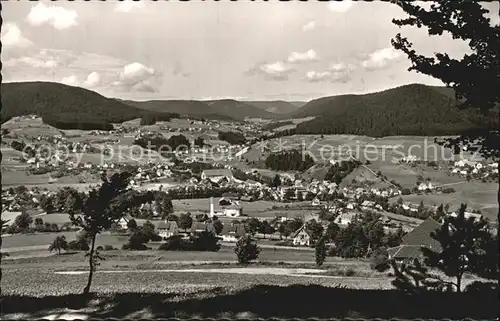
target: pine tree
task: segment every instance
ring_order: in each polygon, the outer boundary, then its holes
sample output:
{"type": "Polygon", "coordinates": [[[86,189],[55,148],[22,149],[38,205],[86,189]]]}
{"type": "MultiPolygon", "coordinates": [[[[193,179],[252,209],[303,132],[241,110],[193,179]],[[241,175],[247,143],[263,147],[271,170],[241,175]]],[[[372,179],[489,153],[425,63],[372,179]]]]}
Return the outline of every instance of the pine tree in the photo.
{"type": "Polygon", "coordinates": [[[439,269],[448,276],[456,279],[454,285],[459,293],[462,288],[462,278],[465,273],[481,274],[485,267],[478,264],[485,261],[487,243],[490,243],[493,237],[489,230],[488,222],[483,219],[477,221],[473,218],[466,219],[464,215],[467,206],[463,203],[456,217],[449,216],[444,219],[444,222],[440,228],[431,234],[431,237],[440,243],[442,250],[438,252],[427,248],[421,248],[425,257],[424,262],[430,267],[439,269]]]}
{"type": "Polygon", "coordinates": [[[322,266],[326,258],[326,248],[325,239],[324,237],[320,237],[315,246],[315,258],[316,264],[318,267],[322,266]]]}

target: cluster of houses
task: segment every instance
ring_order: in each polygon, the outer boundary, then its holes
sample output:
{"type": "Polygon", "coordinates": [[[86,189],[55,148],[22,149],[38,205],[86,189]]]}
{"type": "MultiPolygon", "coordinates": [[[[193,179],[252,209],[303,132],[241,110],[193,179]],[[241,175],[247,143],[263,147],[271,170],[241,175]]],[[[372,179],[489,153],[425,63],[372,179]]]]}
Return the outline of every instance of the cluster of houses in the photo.
{"type": "Polygon", "coordinates": [[[479,178],[479,179],[494,175],[494,174],[498,175],[498,163],[491,163],[487,164],[479,162],[466,160],[460,160],[455,162],[451,170],[451,173],[465,177],[469,176],[475,178],[479,178]]]}
{"type": "Polygon", "coordinates": [[[151,180],[154,178],[166,178],[172,176],[172,172],[170,169],[174,164],[170,162],[157,162],[149,161],[147,165],[138,167],[137,172],[133,179],[132,179],[130,183],[135,186],[143,182],[151,180]]]}

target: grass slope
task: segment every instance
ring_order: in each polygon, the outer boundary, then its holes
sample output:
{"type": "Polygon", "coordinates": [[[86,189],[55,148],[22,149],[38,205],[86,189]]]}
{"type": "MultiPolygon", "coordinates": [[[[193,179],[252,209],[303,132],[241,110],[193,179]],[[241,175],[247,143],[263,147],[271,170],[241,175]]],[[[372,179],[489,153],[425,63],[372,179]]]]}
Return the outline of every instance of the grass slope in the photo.
{"type": "Polygon", "coordinates": [[[313,116],[318,116],[314,119],[297,125],[297,133],[320,133],[368,135],[377,137],[393,135],[442,135],[455,134],[478,128],[495,128],[499,126],[496,117],[483,117],[472,111],[460,111],[456,106],[455,100],[447,88],[434,87],[417,84],[411,84],[375,93],[360,95],[345,95],[321,98],[312,101],[289,115],[295,118],[313,116]]]}

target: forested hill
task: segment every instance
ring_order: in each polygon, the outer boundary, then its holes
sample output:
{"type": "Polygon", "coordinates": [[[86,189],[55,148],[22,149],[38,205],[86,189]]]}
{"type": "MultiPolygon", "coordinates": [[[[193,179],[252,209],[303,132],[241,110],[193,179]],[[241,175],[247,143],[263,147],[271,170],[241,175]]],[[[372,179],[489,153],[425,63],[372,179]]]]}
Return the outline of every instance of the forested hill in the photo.
{"type": "Polygon", "coordinates": [[[125,103],[138,108],[159,112],[169,112],[178,113],[184,116],[200,117],[210,119],[233,120],[241,121],[247,117],[252,118],[265,118],[270,119],[277,118],[277,115],[244,102],[231,99],[224,99],[220,100],[203,101],[189,100],[163,100],[141,101],[123,101],[125,103]]]}
{"type": "Polygon", "coordinates": [[[435,87],[418,84],[411,84],[375,93],[360,95],[345,95],[321,98],[312,101],[289,115],[295,118],[317,116],[313,120],[297,124],[296,133],[309,134],[323,133],[327,134],[352,134],[373,136],[377,137],[397,135],[446,135],[459,134],[473,129],[487,127],[493,129],[498,128],[498,117],[485,117],[474,111],[462,111],[457,108],[452,90],[441,87],[435,87]]]}
{"type": "Polygon", "coordinates": [[[296,110],[300,107],[306,104],[305,102],[290,102],[279,100],[275,101],[245,101],[245,103],[267,111],[271,113],[278,114],[287,114],[292,112],[296,110]]]}
{"type": "Polygon", "coordinates": [[[157,113],[135,108],[114,99],[107,98],[95,92],[83,88],[65,85],[60,83],[44,82],[18,82],[2,84],[2,104],[1,117],[2,123],[13,117],[34,114],[42,117],[46,123],[59,128],[103,129],[109,127],[111,122],[118,123],[147,115],[166,120],[177,115],[166,113],[157,113]]]}

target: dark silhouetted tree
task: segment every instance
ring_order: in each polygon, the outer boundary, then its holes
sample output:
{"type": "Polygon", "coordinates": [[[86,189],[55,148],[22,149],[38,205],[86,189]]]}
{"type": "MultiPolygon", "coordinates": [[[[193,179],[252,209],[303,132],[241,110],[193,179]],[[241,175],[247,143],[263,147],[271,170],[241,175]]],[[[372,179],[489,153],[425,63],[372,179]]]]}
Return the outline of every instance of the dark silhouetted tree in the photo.
{"type": "Polygon", "coordinates": [[[61,252],[61,250],[68,250],[68,244],[65,236],[57,236],[50,245],[48,249],[50,252],[54,251],[58,251],[58,254],[62,253],[61,252]]]}
{"type": "Polygon", "coordinates": [[[316,264],[318,267],[322,266],[325,260],[327,255],[327,251],[324,237],[320,237],[316,243],[315,246],[315,260],[316,264]]]}

